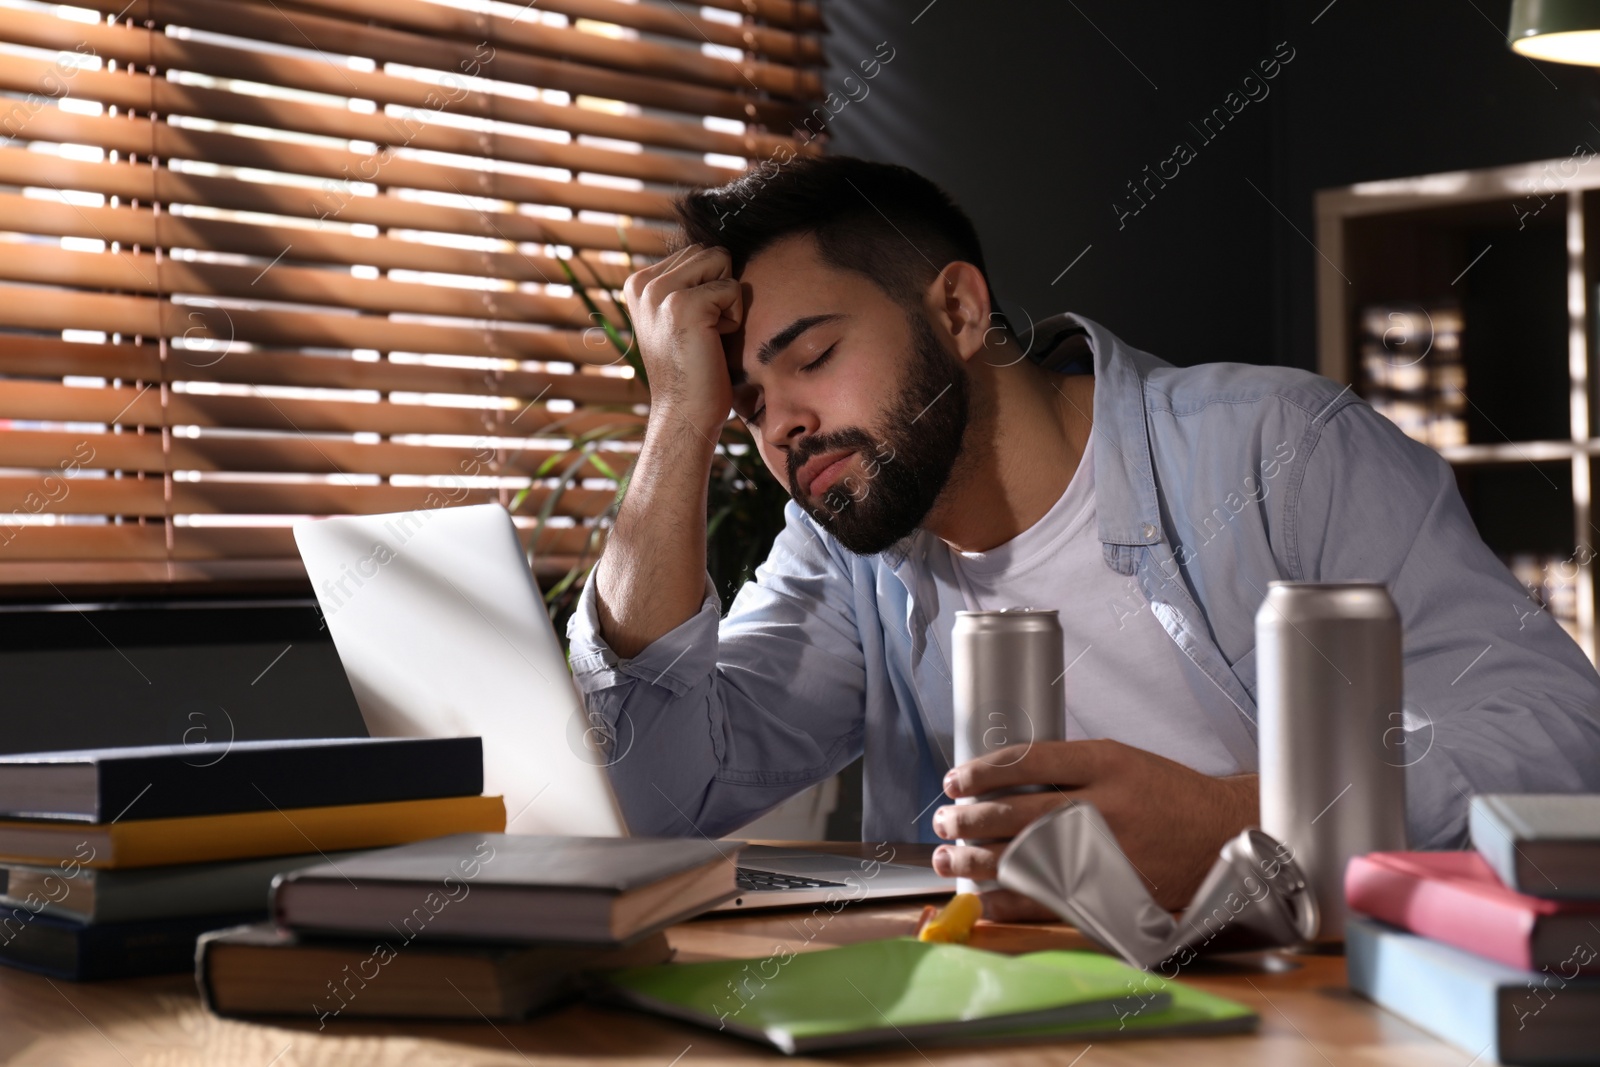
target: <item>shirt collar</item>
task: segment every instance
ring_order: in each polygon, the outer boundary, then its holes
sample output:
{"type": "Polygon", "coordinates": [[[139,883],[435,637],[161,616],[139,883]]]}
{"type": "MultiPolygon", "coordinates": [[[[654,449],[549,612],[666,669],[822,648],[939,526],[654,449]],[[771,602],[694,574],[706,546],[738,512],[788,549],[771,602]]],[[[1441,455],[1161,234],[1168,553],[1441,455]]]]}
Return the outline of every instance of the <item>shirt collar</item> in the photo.
{"type": "Polygon", "coordinates": [[[1046,368],[1067,374],[1086,372],[1091,365],[1094,373],[1094,430],[1097,447],[1092,450],[1100,541],[1117,545],[1147,545],[1161,541],[1161,524],[1150,453],[1143,380],[1149,370],[1170,365],[1147,353],[1129,347],[1103,326],[1085,317],[1064,312],[1037,322],[1034,329],[1035,346],[1028,357],[1046,368]]]}

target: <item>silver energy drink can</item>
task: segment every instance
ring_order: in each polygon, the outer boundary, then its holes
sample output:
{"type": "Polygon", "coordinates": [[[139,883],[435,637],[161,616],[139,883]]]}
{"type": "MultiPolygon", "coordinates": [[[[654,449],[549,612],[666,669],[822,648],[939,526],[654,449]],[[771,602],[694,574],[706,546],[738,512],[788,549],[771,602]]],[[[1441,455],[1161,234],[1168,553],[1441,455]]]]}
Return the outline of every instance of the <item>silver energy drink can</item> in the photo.
{"type": "MultiPolygon", "coordinates": [[[[1001,763],[1016,762],[1035,742],[1063,740],[1065,725],[1063,635],[1057,610],[1020,607],[997,610],[957,612],[953,630],[954,759],[959,764],[982,758],[1001,763]]],[[[997,883],[959,880],[958,890],[968,892],[997,888],[997,883]]],[[[1008,791],[1019,792],[1052,788],[1044,785],[1008,791]]],[[[958,798],[957,804],[973,803],[982,798],[958,798]]],[[[959,844],[981,844],[986,842],[960,839],[959,844]]]]}
{"type": "Polygon", "coordinates": [[[1350,857],[1373,851],[1394,851],[1406,849],[1404,762],[1389,743],[1402,726],[1401,623],[1394,603],[1383,584],[1362,582],[1316,583],[1273,581],[1256,616],[1258,691],[1259,777],[1261,828],[1286,846],[1308,879],[1321,914],[1320,943],[1344,939],[1344,871],[1350,857]]]}

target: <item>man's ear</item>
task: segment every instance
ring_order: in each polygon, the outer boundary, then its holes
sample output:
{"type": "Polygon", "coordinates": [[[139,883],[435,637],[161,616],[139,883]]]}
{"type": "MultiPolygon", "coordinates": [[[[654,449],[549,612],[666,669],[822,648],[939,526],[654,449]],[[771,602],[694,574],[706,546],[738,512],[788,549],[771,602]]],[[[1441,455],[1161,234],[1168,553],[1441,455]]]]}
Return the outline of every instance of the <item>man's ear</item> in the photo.
{"type": "Polygon", "coordinates": [[[959,358],[965,362],[984,349],[986,336],[991,324],[989,293],[985,277],[975,265],[964,261],[953,261],[946,265],[924,291],[923,304],[937,333],[949,337],[959,358]]]}

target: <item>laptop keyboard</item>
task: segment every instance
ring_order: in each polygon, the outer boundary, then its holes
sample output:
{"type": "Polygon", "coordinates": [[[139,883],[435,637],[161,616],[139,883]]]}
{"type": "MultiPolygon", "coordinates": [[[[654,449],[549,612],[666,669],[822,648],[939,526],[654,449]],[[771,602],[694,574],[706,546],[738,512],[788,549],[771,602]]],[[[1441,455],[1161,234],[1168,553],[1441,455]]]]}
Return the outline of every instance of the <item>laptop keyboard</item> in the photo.
{"type": "Polygon", "coordinates": [[[785,875],[772,872],[741,867],[736,869],[736,882],[739,890],[746,892],[843,887],[846,883],[785,875]]]}

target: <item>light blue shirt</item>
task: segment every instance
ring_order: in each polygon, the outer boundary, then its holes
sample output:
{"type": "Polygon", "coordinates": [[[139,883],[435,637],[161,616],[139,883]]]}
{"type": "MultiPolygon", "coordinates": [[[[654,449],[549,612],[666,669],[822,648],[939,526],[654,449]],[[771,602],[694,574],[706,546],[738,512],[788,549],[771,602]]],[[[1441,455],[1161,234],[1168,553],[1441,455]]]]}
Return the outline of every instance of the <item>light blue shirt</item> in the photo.
{"type": "MultiPolygon", "coordinates": [[[[1179,368],[1128,346],[1090,319],[1062,314],[1039,324],[1037,360],[1054,371],[1095,374],[1093,464],[1098,530],[1107,568],[1133,578],[1165,632],[1226,699],[1204,702],[1201,711],[1242,772],[1257,768],[1254,616],[1272,579],[1383,581],[1396,601],[1403,625],[1407,733],[1395,756],[1407,765],[1407,820],[1413,849],[1464,846],[1468,796],[1479,792],[1600,791],[1600,677],[1578,646],[1546,612],[1535,612],[1523,588],[1478,536],[1446,462],[1336,383],[1296,369],[1221,363],[1179,368]]],[[[723,616],[709,574],[702,609],[631,659],[619,659],[600,636],[594,583],[588,583],[568,627],[573,671],[589,712],[610,723],[619,739],[610,775],[631,830],[639,834],[720,836],[864,755],[864,839],[937,841],[930,824],[953,753],[950,639],[963,600],[942,543],[920,529],[894,551],[866,558],[851,554],[791,501],[772,551],[723,616]]]]}

